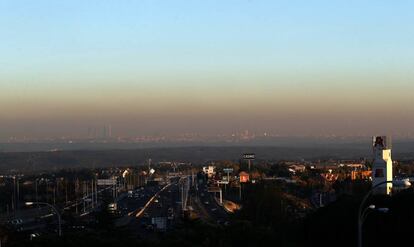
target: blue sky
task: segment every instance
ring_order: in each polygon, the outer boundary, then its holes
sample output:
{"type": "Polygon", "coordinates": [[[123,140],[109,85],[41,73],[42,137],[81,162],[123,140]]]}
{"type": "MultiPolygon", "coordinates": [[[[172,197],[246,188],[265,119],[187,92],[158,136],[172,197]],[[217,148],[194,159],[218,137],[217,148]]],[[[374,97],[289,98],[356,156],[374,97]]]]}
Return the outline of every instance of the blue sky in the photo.
{"type": "Polygon", "coordinates": [[[327,66],[337,69],[380,68],[390,66],[393,61],[400,64],[395,69],[411,67],[405,59],[412,59],[411,45],[413,41],[412,25],[414,18],[411,12],[413,4],[407,1],[231,1],[73,1],[2,1],[0,7],[0,23],[2,42],[1,51],[3,64],[17,73],[23,64],[29,70],[52,68],[65,70],[67,66],[74,69],[81,69],[87,61],[92,63],[90,68],[101,72],[103,68],[108,68],[113,72],[131,69],[136,66],[152,69],[175,70],[186,69],[215,69],[224,66],[223,70],[248,67],[257,70],[271,70],[279,66],[283,69],[294,71],[302,67],[319,70],[325,70],[327,66]],[[114,60],[119,61],[118,65],[114,64],[114,60]]]}
{"type": "MultiPolygon", "coordinates": [[[[359,126],[361,130],[369,129],[371,119],[380,118],[375,99],[381,96],[380,106],[390,111],[390,104],[404,119],[404,123],[395,123],[404,131],[408,131],[406,125],[413,122],[414,116],[409,115],[413,85],[414,41],[413,16],[414,3],[410,1],[233,1],[125,1],[14,1],[0,0],[0,103],[7,107],[0,108],[0,119],[9,124],[6,132],[14,133],[11,127],[15,121],[33,121],[40,126],[46,121],[59,129],[68,118],[86,119],[79,126],[94,122],[114,122],[126,116],[146,117],[150,115],[157,119],[163,119],[170,111],[189,118],[201,115],[214,115],[218,118],[231,115],[240,120],[241,116],[233,113],[242,108],[260,116],[276,116],[263,123],[258,123],[259,128],[270,128],[283,117],[287,127],[279,127],[289,133],[298,129],[289,129],[288,115],[293,115],[298,119],[309,119],[316,127],[312,131],[318,133],[318,123],[321,117],[335,116],[335,112],[325,104],[336,106],[341,115],[354,119],[366,115],[366,124],[359,126]],[[312,119],[307,113],[311,109],[321,109],[310,111],[319,118],[312,119]],[[44,110],[50,113],[38,114],[44,110]]],[[[229,116],[222,123],[228,129],[235,125],[229,116]]],[[[138,123],[133,120],[126,120],[119,125],[130,127],[138,123]]],[[[187,128],[202,129],[199,124],[195,123],[187,128]]],[[[182,122],[175,119],[177,126],[182,122]]],[[[48,131],[38,130],[46,135],[48,131]]]]}

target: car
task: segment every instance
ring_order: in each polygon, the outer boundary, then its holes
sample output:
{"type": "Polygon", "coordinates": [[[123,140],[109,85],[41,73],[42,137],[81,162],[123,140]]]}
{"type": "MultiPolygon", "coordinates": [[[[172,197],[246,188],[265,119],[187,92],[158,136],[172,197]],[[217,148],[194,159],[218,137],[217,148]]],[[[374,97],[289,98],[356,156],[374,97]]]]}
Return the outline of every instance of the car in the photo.
{"type": "Polygon", "coordinates": [[[219,225],[220,225],[224,222],[220,219],[219,219],[215,222],[219,225]]]}
{"type": "Polygon", "coordinates": [[[30,236],[30,240],[34,239],[35,238],[40,237],[40,233],[36,233],[38,232],[34,233],[31,233],[30,236]]]}
{"type": "Polygon", "coordinates": [[[80,230],[85,229],[85,226],[81,225],[74,225],[73,224],[72,229],[76,229],[80,230]]]}
{"type": "Polygon", "coordinates": [[[208,205],[210,203],[207,201],[205,201],[204,204],[208,205]]]}
{"type": "Polygon", "coordinates": [[[216,208],[212,208],[211,211],[216,211],[218,209],[216,208]]]}
{"type": "Polygon", "coordinates": [[[24,222],[23,221],[22,219],[15,219],[11,221],[11,224],[14,225],[20,225],[24,222]]]}

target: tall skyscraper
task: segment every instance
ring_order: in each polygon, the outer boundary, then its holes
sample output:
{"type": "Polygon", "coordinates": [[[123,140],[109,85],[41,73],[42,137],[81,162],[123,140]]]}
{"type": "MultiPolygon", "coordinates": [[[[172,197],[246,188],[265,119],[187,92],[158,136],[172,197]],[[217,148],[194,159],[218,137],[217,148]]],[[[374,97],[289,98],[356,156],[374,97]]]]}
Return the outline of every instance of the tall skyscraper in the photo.
{"type": "MultiPolygon", "coordinates": [[[[393,164],[391,156],[391,139],[384,136],[373,136],[373,148],[374,158],[372,170],[372,185],[375,186],[382,182],[389,181],[393,181],[392,170],[392,166],[393,164]]],[[[392,187],[392,183],[388,183],[379,186],[375,193],[382,194],[390,194],[392,187]]]]}
{"type": "Polygon", "coordinates": [[[105,139],[107,138],[107,128],[105,124],[103,127],[102,136],[102,138],[105,139]]]}

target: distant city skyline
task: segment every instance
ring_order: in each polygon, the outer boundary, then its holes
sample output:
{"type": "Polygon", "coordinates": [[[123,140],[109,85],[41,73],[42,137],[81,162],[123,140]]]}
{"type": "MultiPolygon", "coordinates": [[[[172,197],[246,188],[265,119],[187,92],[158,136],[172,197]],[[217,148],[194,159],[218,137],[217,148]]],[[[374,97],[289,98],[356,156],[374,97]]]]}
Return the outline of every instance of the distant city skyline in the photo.
{"type": "MultiPolygon", "coordinates": [[[[298,144],[303,141],[318,140],[323,142],[331,140],[357,142],[364,140],[369,140],[372,136],[365,133],[348,135],[338,135],[334,133],[316,134],[290,134],[268,131],[254,131],[246,129],[242,130],[236,130],[231,132],[209,133],[194,132],[172,133],[169,134],[165,133],[139,134],[133,135],[126,134],[112,133],[112,125],[105,125],[97,127],[88,127],[86,132],[81,132],[73,134],[50,136],[10,136],[4,139],[0,139],[0,143],[41,142],[67,142],[71,141],[80,142],[105,142],[132,142],[141,143],[173,142],[216,143],[247,142],[257,142],[257,144],[264,143],[267,145],[272,145],[268,141],[274,140],[278,141],[282,140],[290,142],[298,140],[298,144]]],[[[408,133],[399,133],[389,137],[398,140],[414,140],[414,134],[408,133]]]]}
{"type": "Polygon", "coordinates": [[[43,138],[88,135],[86,128],[111,124],[114,136],[177,135],[190,132],[213,135],[247,129],[256,132],[272,132],[287,136],[360,135],[368,136],[380,134],[396,136],[414,136],[412,129],[414,125],[414,57],[413,2],[409,1],[242,1],[79,1],[10,1],[0,1],[0,140],[7,140],[11,137],[43,138]]]}

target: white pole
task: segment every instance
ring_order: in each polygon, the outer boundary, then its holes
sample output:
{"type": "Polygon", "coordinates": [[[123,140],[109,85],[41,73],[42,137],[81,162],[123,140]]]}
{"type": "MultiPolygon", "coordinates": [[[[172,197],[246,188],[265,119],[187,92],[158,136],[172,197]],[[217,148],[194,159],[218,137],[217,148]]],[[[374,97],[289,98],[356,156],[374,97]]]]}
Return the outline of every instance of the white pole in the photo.
{"type": "Polygon", "coordinates": [[[20,195],[19,180],[19,178],[17,178],[17,193],[16,208],[17,208],[19,203],[20,195]]]}
{"type": "MultiPolygon", "coordinates": [[[[89,195],[89,190],[88,183],[89,182],[85,181],[86,195],[85,200],[88,199],[89,195]]],[[[89,203],[86,204],[88,208],[89,207],[91,206],[87,204],[89,203]]]]}
{"type": "Polygon", "coordinates": [[[16,178],[17,177],[13,176],[13,182],[14,180],[13,187],[13,205],[12,203],[13,207],[14,213],[16,213],[16,178]]]}
{"type": "Polygon", "coordinates": [[[69,181],[65,180],[65,205],[69,204],[68,203],[68,182],[69,181]]]}
{"type": "MultiPolygon", "coordinates": [[[[38,182],[36,177],[35,182],[35,189],[36,197],[35,195],[36,199],[36,203],[38,203],[38,182]]],[[[39,210],[39,205],[38,208],[39,210]]]]}
{"type": "Polygon", "coordinates": [[[97,206],[98,203],[98,191],[97,182],[95,179],[95,193],[96,191],[95,202],[97,206]]]}
{"type": "Polygon", "coordinates": [[[220,203],[222,206],[223,202],[222,194],[222,190],[220,187],[220,203]]]}
{"type": "Polygon", "coordinates": [[[94,202],[94,181],[92,178],[91,183],[91,204],[92,208],[96,207],[94,205],[95,200],[94,202]]]}
{"type": "Polygon", "coordinates": [[[239,192],[239,198],[241,202],[242,196],[242,190],[241,186],[242,188],[242,183],[240,183],[239,192]]]}

